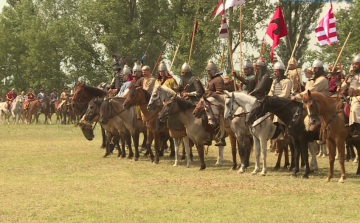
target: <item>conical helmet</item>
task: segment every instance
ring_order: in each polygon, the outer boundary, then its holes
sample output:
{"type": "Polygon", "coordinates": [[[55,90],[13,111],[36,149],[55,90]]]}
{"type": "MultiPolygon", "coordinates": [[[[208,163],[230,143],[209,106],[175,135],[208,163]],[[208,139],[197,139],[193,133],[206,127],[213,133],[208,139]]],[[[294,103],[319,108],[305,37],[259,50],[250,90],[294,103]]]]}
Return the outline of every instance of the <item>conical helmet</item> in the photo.
{"type": "Polygon", "coordinates": [[[181,72],[191,72],[192,70],[190,66],[186,61],[182,66],[181,68],[181,72]]]}
{"type": "Polygon", "coordinates": [[[291,57],[289,61],[289,65],[291,65],[291,64],[296,66],[297,68],[298,64],[297,60],[293,57],[291,57]]]}
{"type": "Polygon", "coordinates": [[[249,68],[253,68],[253,63],[249,60],[251,59],[245,59],[244,63],[243,64],[243,69],[249,68]]]}
{"type": "Polygon", "coordinates": [[[360,54],[358,54],[358,55],[354,57],[353,62],[360,62],[360,54]]]}
{"type": "Polygon", "coordinates": [[[123,69],[123,75],[125,75],[125,80],[123,81],[126,81],[131,73],[131,71],[129,67],[127,66],[129,65],[125,65],[123,69]]]}
{"type": "Polygon", "coordinates": [[[167,67],[164,61],[160,61],[159,68],[158,66],[158,71],[168,71],[167,67]]]}
{"type": "Polygon", "coordinates": [[[113,54],[112,57],[113,58],[112,61],[112,69],[115,71],[120,68],[121,68],[121,65],[119,57],[117,54],[113,54]]]}
{"type": "Polygon", "coordinates": [[[256,63],[257,66],[266,66],[266,65],[265,61],[261,58],[259,58],[256,63]]]}
{"type": "Polygon", "coordinates": [[[284,64],[280,61],[279,61],[275,63],[274,66],[274,70],[285,70],[285,68],[284,64]]]}
{"type": "Polygon", "coordinates": [[[141,66],[137,63],[139,62],[135,62],[133,69],[133,73],[132,76],[135,77],[140,77],[142,75],[142,71],[141,66]]]}
{"type": "Polygon", "coordinates": [[[323,66],[322,62],[318,59],[316,59],[313,63],[312,67],[315,68],[315,67],[319,68],[323,68],[323,66]]]}
{"type": "Polygon", "coordinates": [[[210,70],[212,74],[212,76],[216,76],[214,75],[219,72],[218,68],[217,67],[214,63],[213,61],[209,60],[207,66],[206,65],[206,70],[210,70]]]}

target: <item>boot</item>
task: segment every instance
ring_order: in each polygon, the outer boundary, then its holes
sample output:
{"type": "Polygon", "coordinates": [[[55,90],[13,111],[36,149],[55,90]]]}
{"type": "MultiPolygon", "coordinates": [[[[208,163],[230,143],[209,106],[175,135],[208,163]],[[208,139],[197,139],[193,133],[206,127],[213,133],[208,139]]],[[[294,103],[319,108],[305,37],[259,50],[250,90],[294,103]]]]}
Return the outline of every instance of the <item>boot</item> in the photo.
{"type": "Polygon", "coordinates": [[[220,138],[222,139],[217,140],[217,141],[215,145],[216,146],[226,146],[225,137],[220,138]]]}
{"type": "Polygon", "coordinates": [[[354,123],[352,126],[352,129],[351,134],[352,138],[359,138],[360,136],[359,125],[358,123],[354,123]]]}

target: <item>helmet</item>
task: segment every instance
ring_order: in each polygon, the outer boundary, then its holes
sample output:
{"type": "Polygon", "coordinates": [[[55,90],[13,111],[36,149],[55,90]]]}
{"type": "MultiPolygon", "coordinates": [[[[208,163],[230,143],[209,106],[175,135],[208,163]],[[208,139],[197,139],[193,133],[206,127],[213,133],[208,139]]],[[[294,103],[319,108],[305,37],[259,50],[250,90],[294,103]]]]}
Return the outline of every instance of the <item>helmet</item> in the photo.
{"type": "Polygon", "coordinates": [[[182,66],[181,68],[181,72],[191,72],[192,70],[190,66],[186,61],[182,66]]]}
{"type": "Polygon", "coordinates": [[[164,61],[160,61],[159,68],[158,66],[158,71],[168,71],[167,68],[167,67],[164,61]]]}
{"type": "Polygon", "coordinates": [[[259,58],[256,63],[257,66],[266,66],[266,64],[264,60],[262,59],[264,58],[259,58]]]}
{"type": "Polygon", "coordinates": [[[128,66],[129,65],[125,65],[123,69],[123,70],[122,74],[126,76],[124,77],[126,77],[124,81],[126,81],[131,73],[131,71],[128,66]]]}
{"type": "Polygon", "coordinates": [[[132,76],[135,77],[140,77],[142,73],[142,70],[140,65],[136,62],[135,63],[133,69],[133,71],[132,76]]]}
{"type": "Polygon", "coordinates": [[[334,67],[334,71],[336,71],[340,69],[339,66],[335,66],[335,69],[334,66],[335,65],[331,64],[328,66],[329,71],[332,71],[334,67]]]}
{"type": "Polygon", "coordinates": [[[359,54],[356,56],[355,57],[353,60],[353,62],[360,62],[360,54],[359,54]]]}
{"type": "Polygon", "coordinates": [[[291,57],[289,61],[289,65],[291,65],[291,64],[296,66],[297,68],[298,64],[297,60],[293,57],[291,57]]]}
{"type": "Polygon", "coordinates": [[[274,66],[274,70],[285,70],[285,68],[284,64],[280,61],[279,61],[275,63],[274,66]]]}
{"type": "Polygon", "coordinates": [[[312,67],[315,68],[315,67],[319,68],[323,68],[323,66],[322,62],[318,59],[316,59],[313,63],[312,67]]]}
{"type": "Polygon", "coordinates": [[[117,54],[113,54],[112,57],[113,57],[112,62],[112,67],[114,71],[115,71],[120,68],[122,67],[120,63],[119,56],[117,54]]]}
{"type": "Polygon", "coordinates": [[[209,60],[207,66],[206,65],[206,70],[210,70],[212,74],[212,76],[216,76],[214,75],[217,74],[219,72],[220,72],[217,67],[213,62],[214,61],[209,60]]]}
{"type": "Polygon", "coordinates": [[[253,63],[249,60],[251,59],[245,59],[244,63],[243,64],[243,69],[249,68],[253,68],[253,63]]]}

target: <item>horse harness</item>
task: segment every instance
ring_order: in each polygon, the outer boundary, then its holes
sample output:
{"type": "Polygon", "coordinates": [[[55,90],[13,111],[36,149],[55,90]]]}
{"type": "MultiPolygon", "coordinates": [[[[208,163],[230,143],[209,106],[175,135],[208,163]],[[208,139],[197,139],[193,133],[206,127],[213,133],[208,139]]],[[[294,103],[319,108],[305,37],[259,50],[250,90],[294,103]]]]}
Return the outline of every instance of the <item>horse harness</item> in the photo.
{"type": "Polygon", "coordinates": [[[324,114],[331,110],[331,109],[335,107],[340,103],[342,103],[342,106],[339,106],[339,107],[332,116],[326,124],[324,128],[325,130],[331,122],[337,115],[340,111],[340,110],[344,108],[344,106],[341,100],[340,102],[339,102],[331,106],[321,113],[319,115],[319,110],[316,102],[318,102],[319,101],[315,98],[311,97],[314,101],[314,103],[316,111],[316,115],[319,117],[321,117],[321,119],[325,122],[324,118],[321,116],[324,114]]]}

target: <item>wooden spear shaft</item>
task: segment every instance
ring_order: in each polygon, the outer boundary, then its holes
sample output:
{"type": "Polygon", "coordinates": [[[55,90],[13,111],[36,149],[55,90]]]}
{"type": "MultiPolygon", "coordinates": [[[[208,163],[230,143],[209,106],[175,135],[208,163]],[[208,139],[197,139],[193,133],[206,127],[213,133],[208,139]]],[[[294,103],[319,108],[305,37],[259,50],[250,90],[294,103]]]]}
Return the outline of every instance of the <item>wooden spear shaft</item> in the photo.
{"type": "Polygon", "coordinates": [[[169,71],[169,74],[171,70],[175,59],[177,55],[180,45],[180,44],[182,40],[184,35],[183,34],[179,42],[176,50],[172,61],[171,64],[169,71]]]}
{"type": "Polygon", "coordinates": [[[240,60],[240,77],[242,74],[242,4],[240,4],[239,9],[240,13],[239,14],[239,19],[240,27],[239,32],[240,48],[240,58],[239,56],[240,60]]]}
{"type": "Polygon", "coordinates": [[[163,52],[163,50],[160,54],[158,59],[155,65],[151,74],[152,77],[153,75],[160,60],[162,56],[163,52]]]}
{"type": "Polygon", "coordinates": [[[194,41],[195,32],[196,26],[197,21],[195,17],[194,21],[195,21],[194,23],[194,27],[192,35],[192,38],[190,51],[188,63],[190,65],[191,58],[193,45],[194,41]]]}
{"type": "Polygon", "coordinates": [[[223,50],[222,55],[221,63],[220,68],[220,72],[222,70],[223,62],[225,50],[223,50]]]}
{"type": "MultiPolygon", "coordinates": [[[[339,65],[340,71],[341,79],[344,79],[343,73],[341,65],[341,61],[339,57],[339,65]]],[[[338,41],[336,41],[337,53],[339,56],[339,48],[338,41]]]]}
{"type": "Polygon", "coordinates": [[[345,41],[339,54],[338,55],[337,59],[334,64],[332,71],[333,73],[335,68],[335,67],[340,58],[341,55],[343,51],[345,46],[346,46],[348,40],[352,32],[353,28],[352,28],[349,33],[345,41]]]}
{"type": "MultiPolygon", "coordinates": [[[[301,30],[300,32],[293,48],[292,53],[290,58],[292,58],[294,56],[295,50],[297,46],[301,33],[301,30]]],[[[289,69],[290,60],[289,59],[286,70],[284,74],[286,75],[289,69]]]]}

